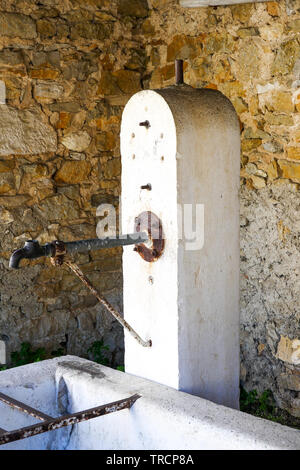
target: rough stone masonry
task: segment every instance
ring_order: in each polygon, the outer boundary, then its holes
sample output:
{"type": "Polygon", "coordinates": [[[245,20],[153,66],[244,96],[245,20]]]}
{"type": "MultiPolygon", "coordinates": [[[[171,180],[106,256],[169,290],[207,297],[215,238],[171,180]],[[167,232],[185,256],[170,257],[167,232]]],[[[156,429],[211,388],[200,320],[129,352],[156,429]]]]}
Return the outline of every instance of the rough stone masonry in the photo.
{"type": "MultiPolygon", "coordinates": [[[[300,416],[299,240],[300,222],[299,186],[300,182],[300,38],[300,0],[283,0],[261,3],[191,9],[179,7],[177,0],[0,0],[0,68],[1,92],[0,119],[0,336],[6,339],[10,351],[18,349],[22,341],[29,341],[34,347],[42,346],[51,351],[63,346],[68,353],[86,356],[91,343],[100,339],[109,345],[112,364],[122,363],[123,332],[87,292],[75,277],[64,269],[52,268],[48,261],[35,260],[17,272],[8,270],[8,259],[12,250],[20,247],[27,238],[36,238],[42,243],[58,238],[68,241],[96,236],[96,207],[103,202],[113,203],[118,208],[120,185],[119,125],[123,106],[132,94],[142,89],[164,87],[174,83],[174,59],[179,58],[185,60],[185,82],[193,86],[217,89],[230,99],[239,115],[242,141],[241,168],[241,380],[245,389],[272,390],[279,405],[295,416],[300,416]]],[[[122,309],[121,249],[114,249],[76,256],[81,268],[116,307],[122,309]]]]}

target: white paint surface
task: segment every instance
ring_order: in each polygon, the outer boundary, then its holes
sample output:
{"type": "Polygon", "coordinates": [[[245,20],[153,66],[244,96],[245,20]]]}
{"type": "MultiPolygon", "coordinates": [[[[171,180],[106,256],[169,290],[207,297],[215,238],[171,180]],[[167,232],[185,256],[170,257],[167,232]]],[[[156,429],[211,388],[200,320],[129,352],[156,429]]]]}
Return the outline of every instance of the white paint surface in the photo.
{"type": "Polygon", "coordinates": [[[231,104],[221,93],[210,90],[197,90],[187,86],[179,86],[156,91],[148,90],[137,93],[128,102],[123,112],[121,132],[122,176],[122,233],[132,233],[134,226],[134,218],[143,211],[150,210],[161,218],[165,235],[166,244],[163,256],[153,263],[147,263],[130,247],[125,247],[123,257],[124,293],[124,317],[144,339],[152,339],[153,348],[143,348],[125,333],[125,367],[127,372],[206,398],[218,403],[237,408],[239,392],[239,208],[238,197],[240,140],[238,120],[231,104]],[[186,240],[180,240],[178,229],[177,204],[193,204],[194,212],[196,204],[204,205],[204,245],[201,250],[193,251],[186,250],[186,240]],[[141,185],[152,184],[152,191],[140,190],[141,185]],[[138,123],[149,120],[151,128],[147,129],[138,123]]]}
{"type": "MultiPolygon", "coordinates": [[[[136,393],[141,395],[131,409],[118,412],[6,445],[0,446],[0,450],[10,449],[95,450],[101,449],[110,450],[160,450],[281,450],[300,449],[300,432],[294,429],[240,412],[156,383],[108,368],[75,356],[66,356],[0,372],[0,391],[18,399],[52,416],[79,411],[126,398],[136,393]]],[[[36,420],[15,410],[11,410],[7,405],[0,405],[0,427],[10,429],[31,424],[36,420]]]]}

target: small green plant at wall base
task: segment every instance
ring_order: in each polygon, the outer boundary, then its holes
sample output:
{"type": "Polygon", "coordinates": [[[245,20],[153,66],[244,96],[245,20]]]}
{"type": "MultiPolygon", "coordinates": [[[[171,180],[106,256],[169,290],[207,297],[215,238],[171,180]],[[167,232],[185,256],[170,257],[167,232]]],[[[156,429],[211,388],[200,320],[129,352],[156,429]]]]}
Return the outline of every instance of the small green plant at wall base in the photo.
{"type": "Polygon", "coordinates": [[[38,348],[34,350],[29,342],[23,342],[19,351],[15,351],[11,353],[11,363],[8,365],[4,365],[0,367],[0,372],[11,368],[17,367],[35,362],[43,361],[43,360],[61,356],[65,354],[62,348],[60,348],[47,354],[45,348],[38,348]]]}
{"type": "Polygon", "coordinates": [[[35,350],[32,349],[31,345],[27,342],[22,342],[20,351],[16,351],[11,353],[11,355],[12,367],[16,367],[27,364],[40,361],[46,359],[47,353],[46,355],[46,350],[43,348],[39,348],[35,350]]]}
{"type": "MultiPolygon", "coordinates": [[[[98,363],[99,364],[111,367],[113,367],[109,360],[106,356],[106,351],[109,351],[109,346],[104,344],[104,340],[98,340],[100,341],[95,341],[88,350],[88,353],[92,356],[92,360],[98,363]]],[[[115,367],[115,368],[120,371],[125,372],[125,370],[124,365],[119,365],[115,367]]]]}
{"type": "Polygon", "coordinates": [[[98,363],[107,366],[109,363],[108,359],[105,355],[105,351],[109,351],[109,348],[106,344],[105,346],[103,340],[99,340],[101,341],[95,341],[88,350],[88,353],[91,353],[92,357],[93,360],[98,363]]]}
{"type": "Polygon", "coordinates": [[[300,429],[300,419],[291,415],[286,411],[277,407],[271,390],[265,390],[260,396],[255,389],[248,392],[242,387],[240,389],[240,410],[258,417],[270,420],[288,426],[300,429]]]}
{"type": "Polygon", "coordinates": [[[65,353],[63,349],[64,348],[60,348],[51,352],[51,356],[52,358],[59,357],[63,356],[65,353]]]}
{"type": "Polygon", "coordinates": [[[240,410],[251,414],[268,419],[274,418],[276,420],[274,415],[275,407],[275,402],[271,390],[266,390],[259,396],[256,389],[252,390],[248,392],[241,386],[240,399],[240,410]]]}

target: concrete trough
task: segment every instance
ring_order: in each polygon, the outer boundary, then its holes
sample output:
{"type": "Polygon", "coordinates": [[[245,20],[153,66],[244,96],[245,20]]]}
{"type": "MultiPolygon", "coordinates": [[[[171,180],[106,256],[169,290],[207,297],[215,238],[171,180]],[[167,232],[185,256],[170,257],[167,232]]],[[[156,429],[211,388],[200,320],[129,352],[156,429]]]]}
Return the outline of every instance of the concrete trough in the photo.
{"type": "MultiPolygon", "coordinates": [[[[300,431],[250,415],[136,376],[118,371],[75,356],[65,356],[0,372],[0,392],[10,396],[54,417],[83,410],[125,398],[137,393],[141,396],[130,410],[123,410],[71,426],[0,446],[0,450],[12,449],[33,450],[159,450],[292,450],[300,449],[300,431]]],[[[0,427],[9,430],[30,425],[38,421],[0,402],[0,427]]]]}

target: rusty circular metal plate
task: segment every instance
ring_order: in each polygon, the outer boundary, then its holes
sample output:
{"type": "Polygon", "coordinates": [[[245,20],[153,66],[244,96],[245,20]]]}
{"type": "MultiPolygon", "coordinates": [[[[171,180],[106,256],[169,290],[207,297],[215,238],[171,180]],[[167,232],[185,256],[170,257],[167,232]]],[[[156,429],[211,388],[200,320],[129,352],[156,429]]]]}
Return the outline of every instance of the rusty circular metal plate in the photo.
{"type": "Polygon", "coordinates": [[[156,261],[162,254],[164,249],[165,241],[162,227],[162,223],[156,214],[150,211],[144,211],[135,218],[135,232],[141,232],[145,231],[149,234],[150,246],[143,243],[136,245],[135,246],[134,250],[138,252],[139,254],[145,261],[150,262],[156,261]]]}

